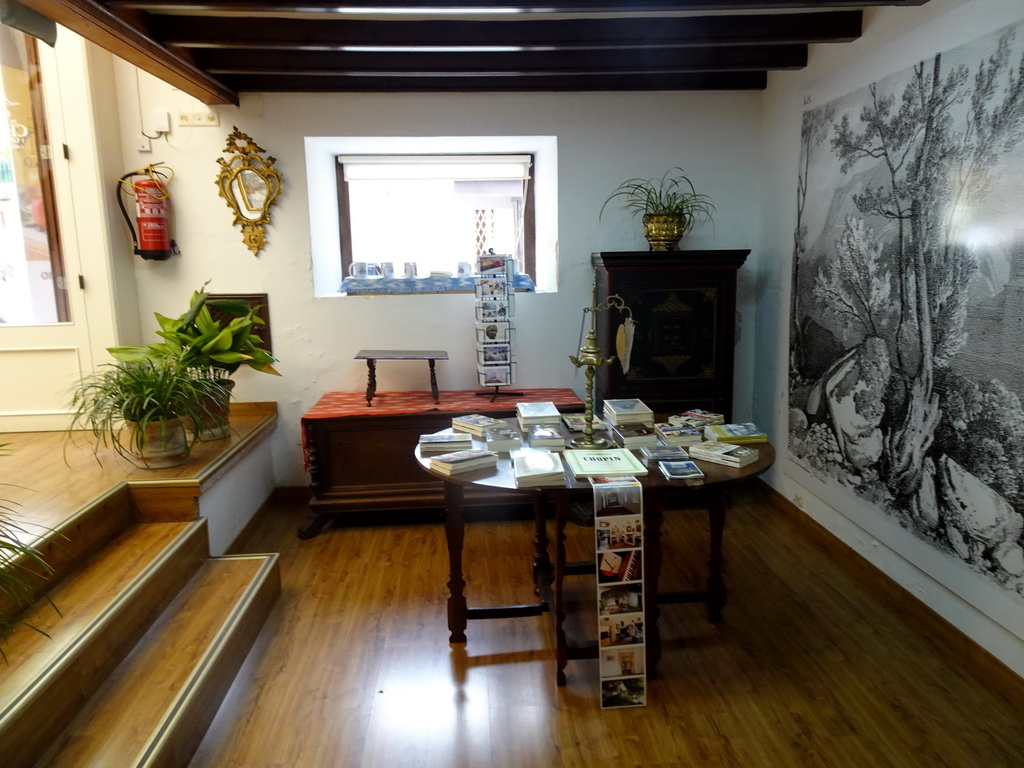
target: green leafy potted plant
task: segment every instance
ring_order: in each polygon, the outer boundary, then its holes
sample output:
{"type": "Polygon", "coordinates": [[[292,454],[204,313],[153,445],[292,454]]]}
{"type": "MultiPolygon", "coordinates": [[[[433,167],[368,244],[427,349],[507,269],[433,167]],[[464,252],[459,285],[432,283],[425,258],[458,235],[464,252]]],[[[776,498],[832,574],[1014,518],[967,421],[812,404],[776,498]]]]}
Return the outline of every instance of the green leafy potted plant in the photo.
{"type": "Polygon", "coordinates": [[[272,365],[277,360],[261,347],[261,338],[252,332],[254,326],[264,322],[256,313],[257,309],[244,300],[232,299],[211,300],[204,287],[194,292],[188,310],[176,319],[154,313],[159,327],[157,334],[163,340],[141,347],[119,346],[108,350],[118,361],[137,362],[147,359],[174,359],[187,368],[193,377],[212,380],[217,383],[212,400],[207,409],[209,415],[200,430],[199,439],[209,440],[225,438],[229,431],[227,418],[230,395],[235,382],[229,377],[243,365],[261,372],[280,375],[272,365]],[[215,317],[211,310],[217,311],[219,317],[215,317]]]}
{"type": "Polygon", "coordinates": [[[129,362],[121,361],[106,365],[83,378],[72,392],[72,429],[90,430],[96,439],[95,449],[109,445],[119,454],[137,465],[152,468],[176,466],[185,462],[197,436],[197,427],[209,414],[209,401],[217,394],[218,384],[212,379],[193,376],[179,358],[152,357],[129,362]]]}
{"type": "Polygon", "coordinates": [[[715,208],[709,196],[697,192],[682,168],[677,167],[667,170],[660,178],[651,179],[633,178],[621,183],[608,197],[602,206],[599,218],[609,203],[615,200],[622,200],[623,206],[635,216],[642,215],[646,238],[652,251],[677,250],[679,241],[698,223],[711,221],[715,208]]]}

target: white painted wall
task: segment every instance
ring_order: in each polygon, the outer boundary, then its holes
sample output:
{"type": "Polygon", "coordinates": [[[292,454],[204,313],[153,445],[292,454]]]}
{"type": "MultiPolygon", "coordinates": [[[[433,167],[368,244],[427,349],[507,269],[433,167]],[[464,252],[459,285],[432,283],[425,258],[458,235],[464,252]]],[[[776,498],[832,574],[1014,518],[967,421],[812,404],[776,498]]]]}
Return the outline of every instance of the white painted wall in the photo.
{"type": "MultiPolygon", "coordinates": [[[[116,72],[126,171],[162,159],[176,172],[171,187],[180,255],[167,262],[134,261],[144,333],[152,326],[151,313],[176,314],[186,305],[191,291],[209,279],[215,292],[268,292],[275,350],[283,379],[244,370],[237,375],[239,401],[276,400],[281,418],[273,440],[277,485],[305,485],[309,481],[301,465],[299,421],[324,391],[364,389],[366,366],[352,357],[361,348],[444,348],[452,359],[438,365],[439,385],[446,389],[476,388],[472,295],[313,297],[304,136],[554,135],[558,138],[560,264],[558,293],[516,296],[518,386],[567,386],[583,392],[584,379],[567,360],[577,351],[582,309],[591,303],[590,253],[600,250],[646,250],[639,224],[622,211],[609,209],[600,223],[597,214],[611,190],[626,177],[659,175],[672,166],[683,166],[701,190],[712,196],[718,208],[715,226],[693,233],[684,244],[690,248],[740,248],[756,246],[759,94],[749,93],[587,94],[316,95],[263,94],[260,98],[243,98],[242,108],[220,108],[220,127],[174,129],[167,141],[155,141],[151,154],[134,151],[142,117],[157,109],[175,112],[201,108],[193,99],[124,64],[116,72]],[[268,231],[269,244],[257,258],[247,250],[213,181],[232,125],[246,132],[276,160],[285,182],[268,231]]],[[[421,364],[387,362],[378,366],[378,390],[427,389],[426,368],[421,364]]],[[[416,232],[402,231],[399,216],[392,236],[396,263],[417,248],[416,232]]],[[[755,253],[742,271],[741,311],[752,319],[755,253]]],[[[738,351],[738,370],[751,370],[752,339],[745,337],[738,351]]],[[[752,378],[738,376],[736,401],[749,403],[752,378]]],[[[313,205],[334,206],[332,198],[313,205]]]]}
{"type": "Polygon", "coordinates": [[[269,442],[261,442],[236,465],[209,488],[203,492],[198,501],[198,514],[207,519],[211,555],[219,556],[224,554],[274,490],[272,450],[269,442]]]}
{"type": "MultiPolygon", "coordinates": [[[[971,605],[912,564],[908,551],[917,544],[897,530],[884,537],[888,546],[855,522],[864,515],[879,517],[866,502],[855,501],[836,507],[822,499],[788,473],[794,469],[786,457],[788,337],[791,268],[801,121],[805,94],[821,104],[916,63],[921,59],[972,40],[1024,17],[1024,4],[1018,0],[933,0],[921,8],[881,9],[866,12],[863,38],[854,43],[835,47],[815,46],[806,70],[772,75],[765,99],[761,156],[765,184],[761,198],[761,261],[776,268],[758,271],[756,338],[753,370],[757,373],[751,404],[753,418],[778,438],[779,460],[767,479],[778,491],[1016,672],[1024,676],[1024,639],[988,617],[983,598],[971,605]]],[[[949,561],[946,580],[971,578],[949,561]]]]}

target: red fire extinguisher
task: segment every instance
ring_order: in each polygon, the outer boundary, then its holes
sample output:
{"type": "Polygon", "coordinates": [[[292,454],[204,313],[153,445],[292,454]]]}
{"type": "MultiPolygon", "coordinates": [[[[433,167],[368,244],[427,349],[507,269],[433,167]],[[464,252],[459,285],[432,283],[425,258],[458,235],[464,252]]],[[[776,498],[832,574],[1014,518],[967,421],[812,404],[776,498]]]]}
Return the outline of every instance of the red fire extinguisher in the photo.
{"type": "Polygon", "coordinates": [[[167,187],[173,175],[168,167],[155,164],[124,174],[118,181],[117,190],[119,206],[131,233],[134,250],[134,254],[148,260],[165,260],[180,252],[171,237],[170,216],[170,198],[167,187]],[[123,202],[122,194],[125,190],[136,198],[135,214],[138,230],[137,234],[123,202]],[[135,181],[132,177],[141,177],[135,181]]]}

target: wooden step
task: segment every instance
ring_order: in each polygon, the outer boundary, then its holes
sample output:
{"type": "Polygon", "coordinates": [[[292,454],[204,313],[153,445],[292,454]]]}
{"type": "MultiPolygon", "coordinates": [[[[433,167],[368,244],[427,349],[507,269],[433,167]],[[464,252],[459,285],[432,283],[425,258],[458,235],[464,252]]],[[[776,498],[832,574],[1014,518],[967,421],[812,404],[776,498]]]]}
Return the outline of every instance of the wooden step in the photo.
{"type": "MultiPolygon", "coordinates": [[[[55,584],[80,567],[83,561],[101,549],[132,524],[134,517],[134,504],[127,486],[121,485],[106,492],[91,500],[74,514],[50,527],[27,519],[25,526],[25,543],[32,545],[50,570],[41,573],[38,566],[21,561],[25,570],[35,575],[30,597],[32,602],[39,599],[55,584]]],[[[7,615],[18,615],[19,608],[0,594],[0,610],[7,615]]]]}
{"type": "Polygon", "coordinates": [[[89,766],[114,766],[118,768],[187,766],[281,589],[277,554],[232,556],[208,559],[127,658],[117,668],[36,765],[57,768],[89,766]]]}
{"type": "Polygon", "coordinates": [[[0,741],[3,745],[4,765],[10,768],[36,765],[35,758],[42,753],[152,625],[209,556],[205,519],[189,523],[155,523],[131,525],[49,590],[49,600],[40,600],[22,616],[25,621],[14,629],[4,646],[7,664],[0,663],[0,741]],[[32,630],[33,626],[50,636],[32,630]]]}

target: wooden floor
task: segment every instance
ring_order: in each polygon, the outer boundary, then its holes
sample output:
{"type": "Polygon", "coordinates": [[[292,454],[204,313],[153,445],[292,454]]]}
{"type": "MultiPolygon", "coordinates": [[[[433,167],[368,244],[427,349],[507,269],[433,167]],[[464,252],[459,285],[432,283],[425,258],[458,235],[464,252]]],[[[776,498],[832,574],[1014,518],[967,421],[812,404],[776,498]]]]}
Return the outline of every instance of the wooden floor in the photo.
{"type": "MultiPolygon", "coordinates": [[[[730,598],[723,625],[710,626],[698,604],[666,606],[661,620],[666,651],[656,679],[649,680],[648,706],[636,709],[600,710],[596,661],[570,661],[567,687],[556,688],[549,617],[471,621],[466,646],[448,646],[445,607],[447,568],[443,530],[440,525],[335,529],[303,542],[294,534],[306,511],[301,502],[272,504],[239,551],[280,551],[284,592],[190,768],[390,768],[466,766],[564,767],[677,766],[907,768],[1019,768],[1024,765],[1024,708],[1015,686],[992,687],[969,656],[958,655],[888,592],[809,538],[803,527],[753,493],[735,498],[725,537],[730,598]]],[[[470,524],[466,540],[467,592],[471,605],[531,602],[529,522],[470,524]]],[[[690,511],[667,514],[665,587],[701,584],[706,544],[702,514],[690,511]]],[[[595,628],[593,577],[575,577],[576,609],[595,628]]],[[[570,529],[570,558],[583,558],[592,546],[593,529],[570,529]]]]}

